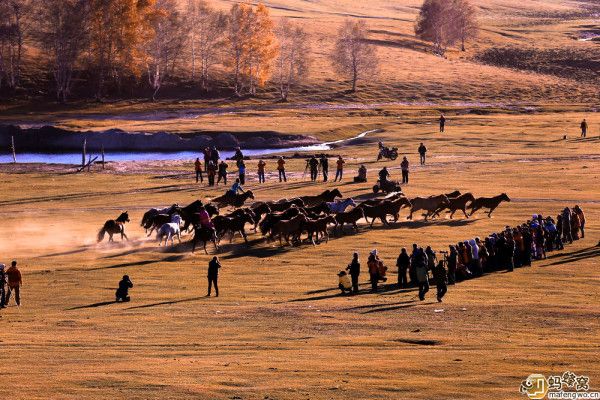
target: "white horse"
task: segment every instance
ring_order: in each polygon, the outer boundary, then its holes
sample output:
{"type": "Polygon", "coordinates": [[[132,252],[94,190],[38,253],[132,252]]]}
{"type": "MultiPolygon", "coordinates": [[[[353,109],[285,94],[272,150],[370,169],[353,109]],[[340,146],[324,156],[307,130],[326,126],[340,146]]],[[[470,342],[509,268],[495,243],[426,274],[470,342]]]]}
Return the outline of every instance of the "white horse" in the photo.
{"type": "Polygon", "coordinates": [[[181,242],[180,235],[181,233],[180,228],[181,222],[181,218],[178,214],[174,214],[171,218],[171,222],[163,224],[159,229],[157,233],[157,239],[160,247],[162,243],[162,239],[165,238],[165,245],[166,247],[170,238],[171,241],[171,245],[174,246],[174,237],[176,236],[180,244],[181,242]]]}
{"type": "Polygon", "coordinates": [[[355,202],[352,198],[346,198],[348,199],[333,201],[335,202],[328,202],[326,203],[330,211],[336,214],[340,213],[345,212],[346,208],[350,206],[356,207],[357,204],[355,202]]]}

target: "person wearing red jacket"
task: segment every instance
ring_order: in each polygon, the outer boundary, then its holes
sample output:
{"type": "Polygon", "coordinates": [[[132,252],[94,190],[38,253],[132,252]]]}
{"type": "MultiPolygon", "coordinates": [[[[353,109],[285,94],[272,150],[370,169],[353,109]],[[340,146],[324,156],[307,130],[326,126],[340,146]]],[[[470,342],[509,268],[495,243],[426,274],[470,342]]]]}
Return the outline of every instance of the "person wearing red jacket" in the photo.
{"type": "Polygon", "coordinates": [[[8,283],[8,289],[6,298],[5,305],[8,305],[11,295],[14,290],[15,294],[15,300],[18,307],[21,303],[20,298],[20,288],[22,285],[22,278],[21,273],[17,267],[17,261],[12,261],[11,266],[6,272],[8,283]]]}

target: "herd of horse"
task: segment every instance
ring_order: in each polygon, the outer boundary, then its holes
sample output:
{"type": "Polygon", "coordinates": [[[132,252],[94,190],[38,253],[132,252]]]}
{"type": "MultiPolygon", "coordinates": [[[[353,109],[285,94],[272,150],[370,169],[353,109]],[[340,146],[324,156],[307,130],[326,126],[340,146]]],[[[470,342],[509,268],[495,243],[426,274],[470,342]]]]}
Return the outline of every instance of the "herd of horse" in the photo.
{"type": "MultiPolygon", "coordinates": [[[[412,220],[415,212],[422,212],[425,220],[439,217],[445,210],[452,219],[456,211],[462,211],[467,219],[480,209],[488,209],[487,213],[489,217],[503,201],[510,201],[509,197],[504,193],[494,197],[475,197],[470,193],[454,192],[426,197],[407,198],[402,192],[392,193],[383,198],[371,199],[358,203],[352,198],[344,199],[339,189],[327,190],[320,194],[273,201],[258,201],[247,207],[243,207],[246,200],[255,198],[251,191],[232,197],[222,196],[205,205],[199,199],[183,208],[176,204],[163,208],[153,208],[144,213],[141,224],[149,236],[156,230],[159,245],[170,240],[173,246],[175,237],[181,242],[181,232],[193,229],[192,253],[198,244],[202,243],[205,253],[207,243],[212,242],[217,252],[221,238],[229,234],[230,244],[235,234],[239,233],[247,244],[246,226],[250,225],[255,232],[259,232],[269,241],[278,240],[280,245],[302,243],[302,234],[307,234],[306,239],[314,245],[322,240],[329,241],[330,225],[335,235],[344,233],[344,225],[351,225],[355,232],[359,231],[358,222],[363,219],[372,227],[377,219],[386,226],[390,225],[390,216],[395,223],[399,220],[402,208],[410,210],[407,219],[412,220]],[[201,226],[199,214],[202,205],[212,218],[214,229],[209,229],[201,226]],[[221,207],[234,207],[232,211],[226,214],[221,214],[221,207]]],[[[124,212],[117,219],[107,221],[98,234],[98,242],[102,241],[106,233],[110,242],[115,234],[120,234],[122,239],[128,240],[124,230],[124,224],[129,221],[128,213],[124,212]]]]}

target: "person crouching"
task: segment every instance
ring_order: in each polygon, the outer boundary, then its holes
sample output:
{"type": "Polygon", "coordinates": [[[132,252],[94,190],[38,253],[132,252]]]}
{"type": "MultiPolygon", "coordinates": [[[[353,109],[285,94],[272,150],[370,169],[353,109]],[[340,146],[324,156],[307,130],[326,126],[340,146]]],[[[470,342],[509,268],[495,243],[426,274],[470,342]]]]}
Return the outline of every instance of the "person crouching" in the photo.
{"type": "Polygon", "coordinates": [[[338,286],[341,291],[341,294],[346,294],[346,293],[350,294],[352,291],[352,283],[349,275],[344,271],[340,271],[338,274],[339,280],[339,284],[338,286]]]}
{"type": "Polygon", "coordinates": [[[116,291],[116,302],[129,302],[130,298],[128,294],[128,290],[133,287],[133,284],[130,279],[128,275],[124,275],[122,279],[119,283],[119,287],[116,291]]]}

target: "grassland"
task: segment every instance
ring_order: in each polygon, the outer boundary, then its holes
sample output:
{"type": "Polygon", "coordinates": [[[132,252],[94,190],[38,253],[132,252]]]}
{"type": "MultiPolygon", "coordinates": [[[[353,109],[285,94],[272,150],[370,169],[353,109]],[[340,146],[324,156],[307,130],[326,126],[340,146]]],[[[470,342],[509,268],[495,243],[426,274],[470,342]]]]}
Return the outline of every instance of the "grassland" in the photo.
{"type": "MultiPolygon", "coordinates": [[[[65,107],[34,99],[16,99],[0,104],[0,122],[47,123],[73,129],[188,132],[202,130],[251,132],[261,130],[312,135],[322,140],[348,138],[368,129],[381,128],[367,143],[330,150],[330,155],[343,155],[348,161],[344,183],[313,184],[303,179],[304,160],[290,160],[291,183],[276,183],[273,163],[269,161],[266,185],[256,184],[255,161],[248,161],[249,183],[258,201],[316,193],[337,186],[347,198],[368,199],[377,171],[385,164],[398,179],[399,162],[375,162],[377,139],[397,147],[412,163],[411,183],[403,188],[409,197],[461,190],[485,197],[505,192],[512,198],[489,218],[479,213],[469,220],[405,221],[406,212],[390,229],[375,225],[316,246],[280,247],[251,233],[249,247],[238,237],[222,246],[221,297],[206,298],[206,265],[212,255],[190,254],[189,235],[176,247],[162,249],[138,227],[142,213],[148,208],[211,198],[223,192],[192,182],[192,161],[109,163],[106,169],[75,175],[72,167],[61,165],[0,165],[0,213],[2,220],[0,263],[18,259],[24,276],[23,305],[0,310],[0,397],[15,399],[181,399],[392,399],[519,399],[518,386],[530,373],[560,374],[568,370],[590,377],[591,390],[600,390],[599,282],[600,230],[600,91],[596,74],[583,69],[576,76],[537,68],[550,60],[533,57],[519,70],[475,62],[477,53],[494,48],[538,49],[542,57],[554,49],[575,51],[597,61],[598,43],[577,41],[580,32],[597,26],[597,4],[592,1],[557,1],[479,0],[483,32],[465,53],[450,51],[446,59],[431,55],[428,45],[413,38],[412,27],[420,1],[324,1],[266,0],[275,17],[291,16],[308,24],[316,44],[312,75],[288,104],[276,104],[274,91],[268,88],[255,99],[198,99],[194,89],[167,88],[161,101],[120,100],[107,103],[75,102],[65,107]],[[418,301],[415,290],[398,290],[391,284],[378,294],[368,294],[367,274],[363,272],[359,296],[338,296],[336,273],[347,265],[353,251],[359,251],[364,265],[368,251],[378,248],[395,281],[395,259],[400,249],[417,243],[441,250],[458,241],[484,235],[527,220],[534,213],[552,214],[578,203],[587,214],[587,237],[529,268],[491,274],[450,287],[444,302],[418,301]],[[368,18],[382,60],[380,75],[352,95],[331,71],[327,59],[337,24],[351,16],[368,18]],[[126,227],[130,242],[94,243],[100,225],[126,209],[133,219],[126,227]],[[117,282],[128,273],[135,284],[128,304],[111,304],[117,282]],[[368,184],[348,184],[361,162],[370,170],[368,184]],[[421,141],[429,148],[427,166],[418,166],[416,149],[421,141]],[[437,133],[436,120],[441,110],[448,118],[446,134],[437,133]],[[587,139],[579,138],[579,122],[586,117],[591,128],[587,139]]],[[[218,7],[229,8],[231,1],[217,1],[218,7]]]]}

